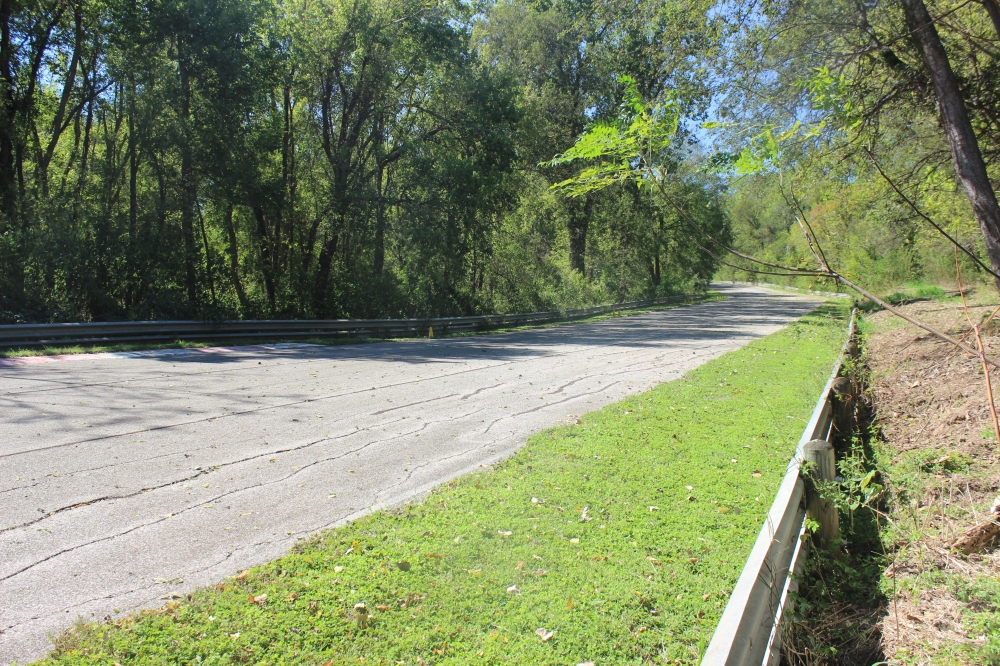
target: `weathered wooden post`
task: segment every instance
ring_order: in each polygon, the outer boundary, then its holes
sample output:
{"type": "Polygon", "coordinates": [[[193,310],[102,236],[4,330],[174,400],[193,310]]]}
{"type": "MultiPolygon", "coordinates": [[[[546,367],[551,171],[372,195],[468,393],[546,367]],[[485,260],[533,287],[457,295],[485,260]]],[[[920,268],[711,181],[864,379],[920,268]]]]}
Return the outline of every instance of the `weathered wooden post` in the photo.
{"type": "Polygon", "coordinates": [[[810,473],[805,476],[807,517],[819,523],[820,527],[816,534],[821,545],[828,545],[839,539],[839,512],[834,502],[821,498],[816,487],[816,482],[832,482],[837,475],[834,446],[826,440],[811,440],[803,446],[804,462],[813,463],[810,473]]]}
{"type": "Polygon", "coordinates": [[[855,413],[857,388],[855,383],[850,377],[837,377],[831,387],[830,401],[832,410],[833,432],[837,437],[831,436],[838,448],[845,450],[850,447],[855,428],[855,413]]]}

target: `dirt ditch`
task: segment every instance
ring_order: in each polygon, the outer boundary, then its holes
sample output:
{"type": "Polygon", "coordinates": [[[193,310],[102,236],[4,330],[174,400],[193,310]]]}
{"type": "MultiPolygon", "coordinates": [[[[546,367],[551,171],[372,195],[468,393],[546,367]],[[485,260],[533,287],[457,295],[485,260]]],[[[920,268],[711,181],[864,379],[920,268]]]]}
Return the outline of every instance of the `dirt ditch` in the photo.
{"type": "MultiPolygon", "coordinates": [[[[889,554],[882,584],[889,601],[882,623],[883,650],[888,659],[902,663],[933,664],[951,663],[968,664],[996,663],[1000,637],[995,619],[1000,557],[994,538],[970,544],[967,532],[989,520],[1000,477],[1000,462],[981,362],[884,311],[867,316],[866,354],[872,400],[880,436],[879,465],[887,479],[883,539],[889,554]]],[[[903,306],[907,313],[959,338],[971,328],[961,303],[928,301],[903,306]]],[[[993,320],[986,328],[983,342],[989,356],[1000,356],[1000,329],[993,320]]],[[[985,320],[996,306],[982,302],[969,304],[969,314],[976,324],[985,320]]],[[[998,380],[994,373],[994,396],[998,380]]]]}

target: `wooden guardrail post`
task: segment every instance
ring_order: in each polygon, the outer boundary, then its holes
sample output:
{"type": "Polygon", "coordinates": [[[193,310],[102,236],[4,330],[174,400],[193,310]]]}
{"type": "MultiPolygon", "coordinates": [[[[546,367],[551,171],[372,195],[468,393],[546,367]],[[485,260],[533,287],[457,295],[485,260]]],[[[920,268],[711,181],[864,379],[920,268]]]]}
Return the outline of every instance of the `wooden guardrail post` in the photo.
{"type": "Polygon", "coordinates": [[[831,438],[837,449],[845,450],[850,447],[856,426],[855,413],[857,393],[857,385],[851,377],[837,377],[831,386],[831,393],[830,397],[832,412],[833,427],[831,438]]]}
{"type": "Polygon", "coordinates": [[[807,442],[803,447],[803,457],[806,463],[812,463],[810,472],[806,478],[806,509],[808,517],[820,524],[816,536],[821,544],[827,545],[839,539],[839,512],[834,502],[821,498],[816,486],[816,482],[833,481],[837,475],[834,448],[830,441],[818,439],[807,442]]]}

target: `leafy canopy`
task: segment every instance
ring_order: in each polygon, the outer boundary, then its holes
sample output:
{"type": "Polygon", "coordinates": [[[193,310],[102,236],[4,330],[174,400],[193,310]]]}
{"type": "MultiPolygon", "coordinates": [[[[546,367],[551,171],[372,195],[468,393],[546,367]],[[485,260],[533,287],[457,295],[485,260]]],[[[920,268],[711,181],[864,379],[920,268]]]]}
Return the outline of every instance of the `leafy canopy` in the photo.
{"type": "Polygon", "coordinates": [[[575,176],[554,184],[550,187],[571,197],[578,197],[613,185],[633,181],[639,188],[662,180],[673,171],[677,163],[673,148],[678,130],[680,113],[676,99],[671,95],[661,102],[649,104],[643,99],[635,80],[623,75],[620,80],[625,86],[625,95],[616,118],[594,123],[582,134],[570,149],[542,165],[551,167],[580,161],[597,163],[583,169],[575,176]]]}

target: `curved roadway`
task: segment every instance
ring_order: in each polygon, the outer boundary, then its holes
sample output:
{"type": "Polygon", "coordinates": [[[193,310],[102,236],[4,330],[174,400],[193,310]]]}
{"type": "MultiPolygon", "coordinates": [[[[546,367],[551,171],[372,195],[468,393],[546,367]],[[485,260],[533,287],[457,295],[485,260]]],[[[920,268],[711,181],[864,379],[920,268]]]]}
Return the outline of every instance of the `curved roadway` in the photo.
{"type": "Polygon", "coordinates": [[[49,638],[82,617],[91,621],[150,606],[284,553],[298,538],[356,517],[373,508],[398,503],[445,480],[510,455],[532,434],[675,378],[694,367],[774,331],[815,307],[817,300],[745,287],[724,287],[728,300],[593,322],[483,336],[339,346],[283,345],[193,351],[183,350],[0,361],[0,663],[41,658],[50,647],[49,638]]]}

